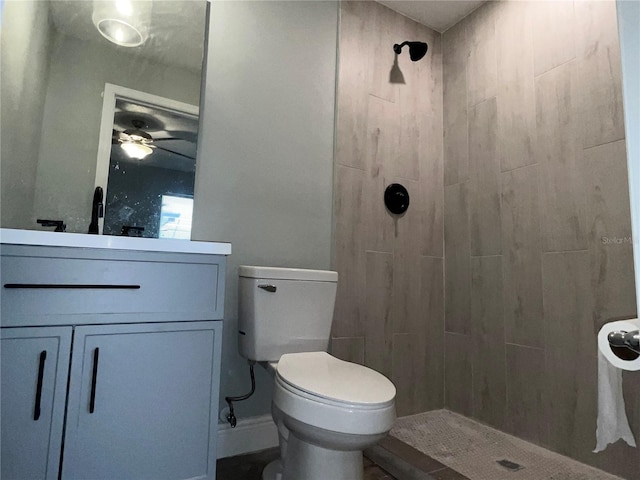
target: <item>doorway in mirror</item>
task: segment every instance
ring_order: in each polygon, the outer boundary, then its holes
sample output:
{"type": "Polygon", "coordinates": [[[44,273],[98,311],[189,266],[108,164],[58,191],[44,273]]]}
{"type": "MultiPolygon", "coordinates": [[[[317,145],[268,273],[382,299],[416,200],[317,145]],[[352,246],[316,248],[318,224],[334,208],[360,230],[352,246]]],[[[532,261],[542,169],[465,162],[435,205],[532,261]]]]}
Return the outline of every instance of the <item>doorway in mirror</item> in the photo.
{"type": "Polygon", "coordinates": [[[153,238],[169,238],[190,239],[196,156],[198,121],[198,108],[181,102],[106,83],[104,99],[96,174],[96,186],[104,189],[104,217],[98,232],[110,235],[123,235],[153,238]]]}

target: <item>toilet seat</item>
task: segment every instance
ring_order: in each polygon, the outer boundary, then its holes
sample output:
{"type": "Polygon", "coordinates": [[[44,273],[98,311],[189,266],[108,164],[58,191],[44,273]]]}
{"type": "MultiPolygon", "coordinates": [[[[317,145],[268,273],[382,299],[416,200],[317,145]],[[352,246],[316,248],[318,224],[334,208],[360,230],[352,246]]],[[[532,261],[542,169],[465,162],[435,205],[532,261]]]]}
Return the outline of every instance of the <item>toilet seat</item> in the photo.
{"type": "Polygon", "coordinates": [[[284,355],[278,363],[275,384],[273,402],[283,413],[303,423],[323,429],[346,434],[375,435],[389,431],[395,419],[395,387],[386,377],[366,367],[337,359],[324,352],[306,352],[302,353],[284,355]]]}
{"type": "Polygon", "coordinates": [[[345,404],[352,406],[379,408],[393,403],[396,395],[396,390],[392,382],[381,374],[367,367],[338,359],[325,352],[304,352],[283,355],[278,362],[276,370],[277,376],[289,386],[294,391],[300,391],[313,396],[319,401],[329,401],[330,403],[345,404]]]}

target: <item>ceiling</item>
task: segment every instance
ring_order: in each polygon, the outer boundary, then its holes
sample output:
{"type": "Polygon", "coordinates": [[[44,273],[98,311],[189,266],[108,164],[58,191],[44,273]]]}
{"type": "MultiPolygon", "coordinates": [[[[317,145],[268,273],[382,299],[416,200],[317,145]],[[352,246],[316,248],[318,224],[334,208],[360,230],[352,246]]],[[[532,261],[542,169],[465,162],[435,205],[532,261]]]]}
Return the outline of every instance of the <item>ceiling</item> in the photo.
{"type": "MultiPolygon", "coordinates": [[[[101,37],[92,23],[93,2],[72,0],[48,0],[52,23],[58,31],[85,41],[98,42],[120,50],[124,53],[134,54],[166,64],[198,71],[202,68],[206,11],[206,0],[174,0],[153,2],[153,6],[150,30],[150,37],[144,45],[133,50],[111,44],[101,37]]],[[[485,0],[377,0],[382,4],[439,32],[443,32],[480,6],[485,0]]],[[[134,7],[136,2],[145,0],[131,0],[134,7]]]]}
{"type": "MultiPolygon", "coordinates": [[[[51,21],[57,31],[84,41],[95,42],[118,50],[122,53],[137,55],[144,58],[165,64],[200,72],[202,68],[204,45],[207,2],[203,0],[183,0],[153,1],[148,40],[142,46],[133,48],[121,47],[109,42],[100,35],[92,21],[93,1],[61,0],[48,0],[51,21]]],[[[134,8],[137,2],[147,0],[131,0],[134,8]]]]}
{"type": "Polygon", "coordinates": [[[441,33],[454,25],[485,2],[487,0],[378,0],[378,2],[408,17],[441,33]]]}

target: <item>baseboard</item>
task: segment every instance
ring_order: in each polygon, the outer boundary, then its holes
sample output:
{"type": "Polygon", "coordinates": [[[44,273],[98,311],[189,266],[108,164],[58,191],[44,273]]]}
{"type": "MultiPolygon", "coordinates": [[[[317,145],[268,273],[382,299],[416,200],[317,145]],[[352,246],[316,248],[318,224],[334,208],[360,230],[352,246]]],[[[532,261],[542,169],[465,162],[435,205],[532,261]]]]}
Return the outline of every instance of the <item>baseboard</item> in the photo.
{"type": "Polygon", "coordinates": [[[217,458],[224,458],[258,451],[278,446],[278,437],[277,428],[270,415],[262,415],[239,420],[235,428],[233,428],[228,424],[219,425],[217,441],[217,458]]]}

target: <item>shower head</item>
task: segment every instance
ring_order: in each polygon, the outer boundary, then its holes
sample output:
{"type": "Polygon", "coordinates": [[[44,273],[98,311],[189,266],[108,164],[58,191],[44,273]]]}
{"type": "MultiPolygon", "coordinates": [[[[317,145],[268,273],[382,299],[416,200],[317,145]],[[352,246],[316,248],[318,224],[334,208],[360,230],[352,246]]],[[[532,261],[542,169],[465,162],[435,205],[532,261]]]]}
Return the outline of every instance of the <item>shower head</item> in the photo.
{"type": "Polygon", "coordinates": [[[426,53],[427,53],[428,47],[427,43],[421,42],[412,42],[406,41],[401,44],[394,44],[393,49],[396,54],[400,54],[403,46],[408,45],[411,60],[415,62],[423,58],[426,53]]]}

